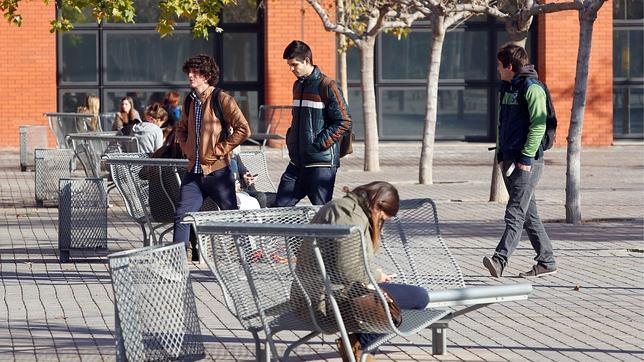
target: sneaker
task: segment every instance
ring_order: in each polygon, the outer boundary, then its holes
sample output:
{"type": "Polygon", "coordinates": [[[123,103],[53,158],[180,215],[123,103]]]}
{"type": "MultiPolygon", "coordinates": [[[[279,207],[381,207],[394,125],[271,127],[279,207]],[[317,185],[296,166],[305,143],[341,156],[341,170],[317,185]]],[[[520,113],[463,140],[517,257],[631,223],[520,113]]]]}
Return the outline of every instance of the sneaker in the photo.
{"type": "MultiPolygon", "coordinates": [[[[356,362],[360,361],[362,354],[362,348],[359,341],[358,335],[354,334],[349,334],[349,342],[351,345],[351,349],[353,353],[356,362]]],[[[336,341],[336,346],[338,347],[339,351],[341,357],[343,362],[346,362],[350,361],[349,355],[347,356],[342,339],[338,338],[336,341]]],[[[372,354],[368,354],[366,360],[368,362],[375,362],[375,358],[372,354]]]]}
{"type": "Polygon", "coordinates": [[[497,258],[485,256],[483,259],[483,264],[489,271],[492,277],[501,277],[503,269],[502,265],[501,264],[497,258]]]}
{"type": "Polygon", "coordinates": [[[532,267],[532,269],[528,271],[523,273],[519,273],[519,277],[525,278],[536,277],[540,277],[548,275],[554,274],[558,271],[557,270],[556,268],[548,269],[547,267],[540,264],[537,264],[532,267]]]}

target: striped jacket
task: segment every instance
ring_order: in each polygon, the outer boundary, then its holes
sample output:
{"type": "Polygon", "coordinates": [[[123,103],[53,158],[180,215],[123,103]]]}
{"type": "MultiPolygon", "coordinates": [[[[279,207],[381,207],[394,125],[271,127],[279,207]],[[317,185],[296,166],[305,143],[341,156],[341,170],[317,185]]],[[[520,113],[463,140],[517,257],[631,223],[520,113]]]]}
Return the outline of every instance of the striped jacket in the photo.
{"type": "Polygon", "coordinates": [[[292,123],[287,132],[286,139],[291,163],[299,167],[339,167],[340,163],[339,150],[339,142],[344,134],[351,129],[351,120],[347,105],[342,94],[335,81],[326,82],[328,87],[322,86],[322,80],[326,77],[316,66],[310,76],[300,78],[294,83],[293,92],[293,104],[292,123]]]}

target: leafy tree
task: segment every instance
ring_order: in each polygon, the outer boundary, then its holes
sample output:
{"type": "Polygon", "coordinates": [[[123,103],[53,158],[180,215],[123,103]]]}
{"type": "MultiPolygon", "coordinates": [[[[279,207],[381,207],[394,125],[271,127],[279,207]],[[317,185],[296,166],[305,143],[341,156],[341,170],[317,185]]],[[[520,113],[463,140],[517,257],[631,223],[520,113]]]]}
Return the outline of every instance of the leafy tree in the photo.
{"type": "MultiPolygon", "coordinates": [[[[158,4],[159,8],[159,16],[156,29],[162,37],[169,35],[174,31],[175,24],[180,21],[188,21],[193,23],[193,36],[208,39],[208,28],[214,28],[218,31],[222,31],[217,26],[220,20],[219,16],[224,6],[230,4],[235,4],[235,0],[160,0],[158,4]]],[[[105,21],[110,21],[128,23],[135,23],[136,19],[134,0],[57,0],[55,6],[66,11],[59,11],[57,17],[51,21],[51,32],[72,30],[75,19],[84,18],[85,12],[90,12],[92,17],[98,22],[105,21]]],[[[23,19],[19,12],[20,2],[25,0],[0,0],[0,11],[9,23],[19,26],[23,23],[23,19]]],[[[49,0],[42,0],[46,5],[49,0]]]]}

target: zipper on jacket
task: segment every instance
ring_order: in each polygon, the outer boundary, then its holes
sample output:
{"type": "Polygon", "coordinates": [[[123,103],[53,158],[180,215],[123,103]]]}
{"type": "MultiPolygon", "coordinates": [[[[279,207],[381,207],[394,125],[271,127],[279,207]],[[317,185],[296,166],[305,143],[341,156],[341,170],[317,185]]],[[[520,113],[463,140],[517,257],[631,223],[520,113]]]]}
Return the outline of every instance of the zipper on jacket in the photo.
{"type": "Polygon", "coordinates": [[[297,145],[298,149],[297,151],[299,167],[303,165],[300,146],[300,142],[301,126],[302,128],[301,121],[302,117],[301,116],[303,98],[304,90],[304,80],[300,80],[301,86],[301,88],[299,100],[298,117],[298,124],[297,145]]]}

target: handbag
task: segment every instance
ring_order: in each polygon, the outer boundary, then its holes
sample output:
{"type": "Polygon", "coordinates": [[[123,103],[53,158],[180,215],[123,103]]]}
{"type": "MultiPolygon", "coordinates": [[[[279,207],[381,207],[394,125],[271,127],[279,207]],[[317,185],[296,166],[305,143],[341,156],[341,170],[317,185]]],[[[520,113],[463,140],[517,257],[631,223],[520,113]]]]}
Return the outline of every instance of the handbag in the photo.
{"type": "MultiPolygon", "coordinates": [[[[344,307],[349,313],[348,317],[343,314],[343,321],[348,331],[372,331],[385,330],[389,329],[388,317],[384,306],[381,299],[376,291],[367,287],[364,283],[353,283],[348,291],[346,300],[344,298],[344,307]]],[[[402,324],[402,317],[401,310],[396,302],[385,289],[380,289],[389,308],[389,313],[396,328],[402,324]]]]}

